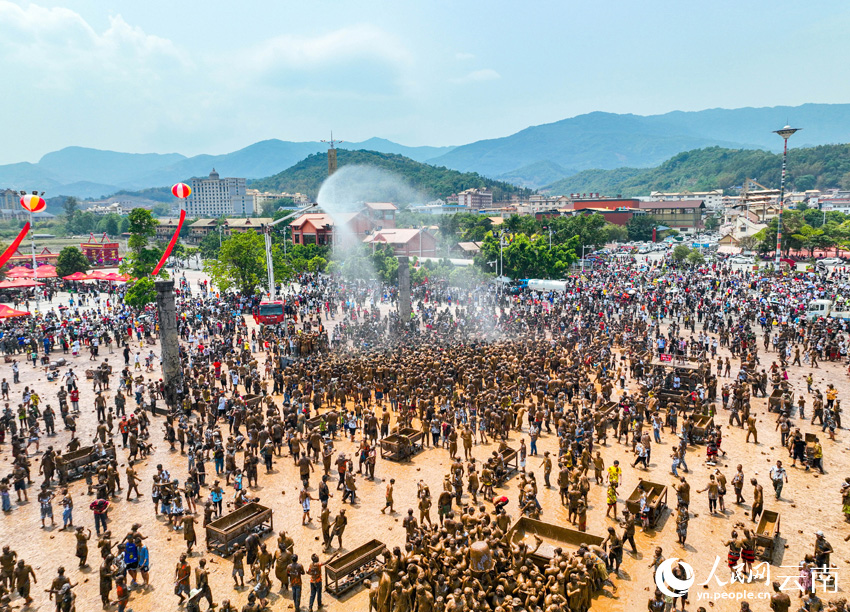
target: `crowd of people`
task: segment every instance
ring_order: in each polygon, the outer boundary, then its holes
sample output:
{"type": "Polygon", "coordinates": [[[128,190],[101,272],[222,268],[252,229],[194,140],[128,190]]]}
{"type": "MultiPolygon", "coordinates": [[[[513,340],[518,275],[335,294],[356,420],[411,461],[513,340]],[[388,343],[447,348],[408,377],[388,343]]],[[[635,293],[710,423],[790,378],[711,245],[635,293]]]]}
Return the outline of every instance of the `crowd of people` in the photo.
{"type": "MultiPolygon", "coordinates": [[[[133,599],[147,597],[151,572],[167,572],[150,561],[167,533],[178,533],[186,548],[174,560],[174,600],[189,611],[216,604],[218,610],[258,612],[286,593],[297,611],[323,605],[323,566],[358,545],[345,532],[364,494],[380,495],[384,512],[402,517],[404,542],[392,547],[366,587],[370,612],[588,610],[602,592],[615,593],[626,575],[620,567],[642,557],[635,538],[638,529],[653,533],[660,509],[640,479],[627,485],[622,466],[640,467],[646,482],[670,482],[670,509],[679,548],[666,551],[670,557],[685,558],[690,525],[735,515],[735,529],[722,546],[731,574],[751,573],[758,548],[757,528],[766,502],[763,486],[770,484],[777,504],[789,479],[782,448],[801,479],[829,473],[841,428],[841,402],[834,383],[821,387],[810,374],[826,362],[846,361],[850,332],[845,321],[807,318],[806,305],[815,298],[842,299],[848,278],[805,274],[764,275],[720,264],[694,269],[662,262],[594,269],[570,278],[565,292],[517,292],[491,284],[457,289],[436,283],[414,288],[411,320],[396,315],[397,294],[392,288],[322,276],[304,276],[284,293],[286,321],[275,325],[253,324],[258,297],[216,293],[181,282],[177,306],[183,393],[179,404],[167,405],[156,344],[159,332],[155,309],[137,312],[106,296],[74,294],[66,307],[2,324],[0,343],[10,368],[0,387],[6,403],[0,423],[0,443],[12,466],[0,487],[7,528],[29,501],[28,486],[36,484],[42,529],[54,528],[53,504],[62,506],[63,529],[74,535],[79,569],[88,569],[91,527],[75,524],[75,500],[84,499],[93,516],[101,603],[124,611],[133,599]],[[210,523],[253,502],[272,507],[297,503],[302,522],[283,526],[274,545],[254,531],[229,555],[235,592],[215,592],[200,541],[210,523]],[[411,466],[430,467],[448,457],[441,481],[418,480],[414,499],[396,499],[396,478],[411,466]],[[109,528],[116,515],[137,512],[130,500],[150,501],[159,523],[152,530],[136,522],[123,538],[109,528]],[[749,457],[727,451],[730,436],[765,452],[772,466],[767,473],[749,457]],[[276,495],[283,461],[298,469],[298,496],[276,495]],[[517,530],[522,517],[560,527],[573,538],[559,545],[557,534],[517,530]],[[397,465],[382,459],[382,440],[403,430],[416,433],[398,437],[397,465]],[[708,468],[693,494],[707,496],[707,505],[692,500],[689,462],[708,468]],[[54,386],[20,382],[23,369],[44,373],[54,386]],[[322,541],[314,546],[298,531],[311,527],[316,510],[322,541]],[[588,514],[598,514],[607,525],[599,535],[588,533],[588,514]],[[90,382],[92,401],[80,402],[80,389],[90,382]],[[551,487],[562,507],[542,499],[551,487]],[[735,489],[735,502],[726,505],[727,484],[735,489]],[[309,598],[301,595],[305,574],[310,581],[309,598]],[[806,389],[792,379],[805,372],[806,389]],[[733,475],[724,466],[724,460],[738,465],[733,475]]],[[[812,549],[796,565],[801,591],[774,590],[771,609],[784,612],[795,605],[811,612],[844,602],[820,600],[811,587],[834,576],[833,550],[823,531],[812,532],[812,549]]],[[[38,574],[17,552],[9,535],[0,560],[0,610],[8,609],[15,592],[29,605],[38,574]]],[[[48,591],[58,610],[72,610],[81,580],[62,566],[48,591]]],[[[633,593],[649,588],[648,609],[659,612],[687,604],[687,597],[671,598],[652,584],[627,586],[633,593]]],[[[823,508],[850,521],[850,477],[840,489],[841,506],[823,508]]],[[[658,568],[666,557],[658,546],[649,567],[658,568]]]]}

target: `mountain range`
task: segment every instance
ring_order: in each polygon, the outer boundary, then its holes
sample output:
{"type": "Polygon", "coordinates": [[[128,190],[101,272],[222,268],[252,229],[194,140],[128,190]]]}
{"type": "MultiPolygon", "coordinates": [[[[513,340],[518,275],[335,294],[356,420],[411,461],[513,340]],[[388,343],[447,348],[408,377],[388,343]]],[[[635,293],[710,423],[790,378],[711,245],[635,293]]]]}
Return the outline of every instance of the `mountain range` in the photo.
{"type": "MultiPolygon", "coordinates": [[[[273,139],[259,142],[234,152],[220,155],[200,155],[189,157],[179,154],[133,154],[79,147],[68,147],[45,155],[36,164],[25,162],[0,166],[0,188],[39,189],[50,195],[71,195],[84,198],[98,198],[123,190],[136,190],[167,185],[194,177],[207,175],[214,167],[223,176],[234,176],[255,179],[271,176],[312,154],[326,151],[327,145],[320,142],[290,142],[273,139]]],[[[386,153],[399,154],[417,161],[422,161],[448,152],[452,147],[409,147],[379,138],[372,138],[360,143],[343,143],[338,146],[345,149],[367,149],[386,153]]]]}
{"type": "MultiPolygon", "coordinates": [[[[715,109],[688,112],[678,111],[649,116],[595,112],[525,129],[514,134],[453,147],[409,147],[376,137],[357,143],[341,143],[340,148],[402,155],[416,161],[534,188],[546,186],[583,171],[628,168],[652,168],[682,152],[709,147],[779,151],[783,142],[773,131],[788,123],[804,129],[791,140],[792,148],[850,142],[850,104],[807,104],[794,107],[715,109]]],[[[38,163],[19,163],[0,166],[0,188],[39,189],[51,195],[74,195],[80,197],[99,197],[123,189],[133,190],[162,186],[208,174],[214,166],[221,175],[258,179],[275,175],[313,154],[325,151],[328,145],[318,142],[292,142],[268,139],[228,154],[187,157],[180,154],[134,154],[73,147],[46,154],[38,163]]]]}

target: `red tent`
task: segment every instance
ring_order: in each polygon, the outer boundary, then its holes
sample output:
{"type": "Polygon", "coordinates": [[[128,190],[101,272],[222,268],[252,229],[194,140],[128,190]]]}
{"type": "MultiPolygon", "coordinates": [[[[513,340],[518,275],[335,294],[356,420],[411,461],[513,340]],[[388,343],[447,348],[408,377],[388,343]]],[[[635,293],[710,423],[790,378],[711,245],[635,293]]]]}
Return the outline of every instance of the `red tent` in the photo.
{"type": "Polygon", "coordinates": [[[87,275],[86,280],[111,280],[108,278],[109,274],[104,272],[100,270],[96,270],[87,275]]]}
{"type": "Polygon", "coordinates": [[[33,273],[32,269],[22,266],[16,266],[7,271],[6,276],[10,278],[33,278],[33,273]]]}
{"type": "Polygon", "coordinates": [[[31,314],[27,311],[16,310],[4,304],[0,304],[0,319],[3,319],[17,317],[28,316],[31,314]]]}
{"type": "Polygon", "coordinates": [[[64,276],[63,279],[67,280],[78,281],[87,280],[88,276],[82,272],[77,272],[68,276],[64,276]]]}
{"type": "Polygon", "coordinates": [[[37,267],[36,272],[36,278],[56,278],[57,274],[55,266],[47,264],[42,264],[37,267]]]}
{"type": "Polygon", "coordinates": [[[130,280],[129,276],[116,273],[113,272],[105,275],[104,280],[107,280],[115,282],[127,282],[130,280]]]}
{"type": "Polygon", "coordinates": [[[42,286],[43,284],[31,279],[26,279],[20,278],[16,279],[0,281],[0,289],[9,288],[25,288],[38,286],[42,286]]]}

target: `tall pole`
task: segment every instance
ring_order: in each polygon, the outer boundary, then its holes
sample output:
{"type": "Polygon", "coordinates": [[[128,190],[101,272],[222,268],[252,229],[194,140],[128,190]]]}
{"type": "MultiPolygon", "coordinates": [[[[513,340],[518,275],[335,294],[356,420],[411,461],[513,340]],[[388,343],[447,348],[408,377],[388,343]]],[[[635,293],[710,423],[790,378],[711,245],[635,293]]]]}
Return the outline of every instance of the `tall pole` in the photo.
{"type": "Polygon", "coordinates": [[[779,210],[777,226],[777,234],[775,258],[775,268],[779,271],[781,256],[782,234],[782,217],[784,209],[784,196],[787,160],[788,138],[800,129],[792,128],[787,125],[780,130],[774,131],[784,139],[784,145],[781,175],[779,203],[779,210]]]}
{"type": "MultiPolygon", "coordinates": [[[[30,225],[31,246],[32,252],[32,260],[33,278],[34,282],[37,282],[37,272],[36,251],[34,235],[34,227],[33,214],[31,210],[29,211],[30,225]]],[[[39,293],[37,288],[35,292],[36,298],[36,302],[39,303],[39,293]]]]}

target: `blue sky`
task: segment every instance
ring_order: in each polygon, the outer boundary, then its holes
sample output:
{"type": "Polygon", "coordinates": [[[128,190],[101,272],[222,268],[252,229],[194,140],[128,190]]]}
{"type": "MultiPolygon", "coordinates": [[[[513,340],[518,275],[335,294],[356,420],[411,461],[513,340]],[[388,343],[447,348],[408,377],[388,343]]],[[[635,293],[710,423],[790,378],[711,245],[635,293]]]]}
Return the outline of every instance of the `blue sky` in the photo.
{"type": "Polygon", "coordinates": [[[249,0],[234,2],[183,0],[81,0],[32,2],[0,0],[0,71],[7,86],[0,100],[4,126],[0,162],[35,161],[46,152],[71,145],[135,152],[224,153],[263,139],[319,140],[330,133],[351,142],[377,136],[410,145],[450,145],[507,135],[523,128],[597,110],[643,114],[722,107],[793,105],[809,102],[850,102],[850,5],[840,1],[809,3],[761,0],[696,2],[611,0],[607,2],[517,1],[249,0]]]}

